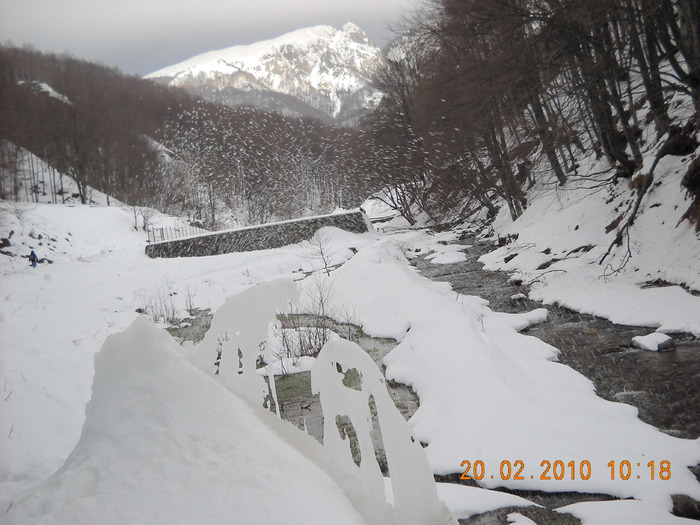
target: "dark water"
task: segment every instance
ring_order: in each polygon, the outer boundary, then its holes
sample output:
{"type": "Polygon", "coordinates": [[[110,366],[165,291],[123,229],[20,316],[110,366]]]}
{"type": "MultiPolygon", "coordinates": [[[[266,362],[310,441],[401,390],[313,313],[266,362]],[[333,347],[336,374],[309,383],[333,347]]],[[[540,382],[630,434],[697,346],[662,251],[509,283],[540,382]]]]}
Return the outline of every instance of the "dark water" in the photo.
{"type": "MultiPolygon", "coordinates": [[[[676,349],[666,352],[650,352],[631,347],[631,337],[652,333],[654,328],[616,325],[604,319],[579,313],[557,306],[545,305],[549,312],[548,321],[530,328],[526,332],[560,349],[559,360],[589,378],[594,384],[598,395],[609,400],[627,403],[638,408],[640,419],[666,433],[681,438],[694,439],[700,437],[700,341],[687,334],[673,335],[676,349]]],[[[488,300],[493,311],[517,313],[543,307],[541,303],[528,300],[515,300],[510,297],[516,294],[527,294],[527,287],[511,283],[506,273],[483,270],[478,258],[493,247],[480,245],[473,240],[467,240],[466,261],[454,264],[435,265],[419,256],[412,260],[422,275],[436,281],[450,282],[456,292],[468,295],[476,295],[488,300]]],[[[542,505],[545,509],[505,509],[473,517],[459,523],[473,525],[495,525],[508,523],[506,517],[509,512],[519,512],[541,525],[560,523],[579,523],[576,519],[562,516],[549,510],[572,502],[609,499],[606,495],[590,495],[574,493],[551,494],[530,492],[518,494],[542,505]]],[[[685,517],[700,519],[700,507],[697,502],[677,498],[674,502],[676,513],[685,517]]],[[[700,480],[700,467],[693,470],[700,480]]]]}
{"type": "MultiPolygon", "coordinates": [[[[560,349],[560,361],[572,367],[593,381],[600,397],[630,404],[639,409],[640,419],[673,436],[693,439],[700,436],[700,341],[688,335],[675,335],[676,349],[669,352],[649,352],[631,348],[631,337],[652,333],[652,328],[615,325],[603,319],[578,313],[556,306],[545,306],[549,311],[548,321],[530,328],[527,332],[560,349]]],[[[509,283],[507,273],[484,271],[477,259],[492,248],[471,241],[466,262],[444,265],[434,265],[420,256],[412,260],[422,275],[434,280],[450,282],[456,292],[486,298],[494,311],[518,313],[542,307],[541,303],[528,300],[512,300],[513,295],[527,292],[527,288],[509,283]]],[[[539,504],[544,508],[509,508],[474,516],[467,520],[459,520],[462,525],[503,525],[508,523],[507,513],[518,512],[541,525],[580,524],[573,516],[557,514],[552,509],[580,501],[612,499],[602,494],[528,492],[517,494],[539,504]]],[[[311,396],[309,373],[279,377],[276,382],[283,417],[320,440],[323,432],[321,408],[317,396],[311,396]]],[[[358,328],[331,323],[333,330],[357,342],[371,355],[380,367],[382,357],[396,345],[396,341],[369,337],[358,328]]],[[[418,399],[411,390],[400,384],[388,384],[389,391],[402,414],[408,419],[418,407],[418,399]]],[[[190,327],[172,331],[180,339],[198,341],[209,326],[211,315],[203,311],[190,327]]],[[[675,501],[678,515],[700,519],[700,508],[695,501],[675,501]]],[[[378,459],[384,468],[382,444],[376,443],[378,459]]],[[[310,316],[299,324],[312,327],[318,320],[310,316]]],[[[456,475],[438,481],[460,482],[456,475]]]]}
{"type": "MultiPolygon", "coordinates": [[[[574,312],[558,306],[546,305],[549,314],[547,322],[531,327],[526,331],[561,350],[559,360],[578,371],[593,381],[599,396],[609,400],[624,402],[639,408],[640,419],[671,435],[693,439],[700,437],[700,341],[687,334],[673,335],[676,346],[675,350],[667,352],[650,352],[631,347],[631,337],[652,333],[654,328],[616,325],[604,319],[574,312]]],[[[465,252],[468,261],[446,265],[434,265],[420,257],[413,261],[423,275],[437,281],[449,281],[456,291],[463,294],[476,295],[488,300],[492,309],[496,311],[517,313],[543,307],[541,303],[528,300],[512,300],[511,296],[521,293],[527,294],[527,288],[509,283],[507,273],[483,270],[478,258],[490,248],[473,243],[465,252]]]]}

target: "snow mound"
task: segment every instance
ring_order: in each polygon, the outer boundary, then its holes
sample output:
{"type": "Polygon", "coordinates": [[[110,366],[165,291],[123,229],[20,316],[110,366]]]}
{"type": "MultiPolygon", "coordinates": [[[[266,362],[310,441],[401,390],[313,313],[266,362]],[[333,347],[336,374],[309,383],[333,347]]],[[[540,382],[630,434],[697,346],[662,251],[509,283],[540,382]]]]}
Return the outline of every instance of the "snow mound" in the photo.
{"type": "Polygon", "coordinates": [[[637,525],[644,524],[665,525],[686,525],[697,524],[695,520],[677,517],[644,502],[631,500],[586,502],[569,505],[556,510],[559,512],[571,514],[582,520],[585,525],[609,525],[613,523],[617,525],[637,525]]]}
{"type": "Polygon", "coordinates": [[[644,350],[657,351],[668,348],[672,348],[672,339],[670,336],[657,332],[644,336],[637,336],[632,338],[632,344],[635,346],[644,350]]]}
{"type": "Polygon", "coordinates": [[[141,317],[122,333],[109,337],[96,357],[92,399],[86,409],[86,419],[79,442],[63,466],[51,477],[28,491],[14,502],[6,517],[8,524],[43,522],[85,524],[159,523],[168,524],[205,523],[254,523],[287,522],[290,515],[305,523],[363,523],[334,481],[308,457],[285,441],[285,432],[300,434],[296,428],[277,425],[278,436],[265,421],[275,416],[256,409],[188,362],[178,352],[178,346],[169,335],[141,317]]]}
{"type": "Polygon", "coordinates": [[[557,350],[536,338],[518,333],[529,325],[546,320],[546,310],[540,309],[524,314],[494,313],[481,302],[454,296],[456,292],[423,278],[405,264],[402,249],[389,239],[363,249],[332,275],[334,295],[353,304],[355,315],[368,335],[396,338],[400,343],[384,359],[387,378],[410,385],[420,398],[420,406],[410,420],[415,436],[428,447],[424,449],[435,474],[462,473],[461,461],[484,461],[485,474],[478,485],[490,488],[501,486],[524,490],[600,492],[624,498],[631,497],[651,502],[668,512],[672,508],[671,494],[685,494],[700,499],[700,486],[687,468],[700,462],[700,441],[673,438],[638,420],[635,407],[598,398],[590,380],[556,361],[557,350]],[[645,467],[651,459],[671,461],[674,476],[668,480],[651,479],[647,470],[638,472],[639,479],[611,479],[609,462],[625,459],[645,467]],[[547,465],[563,459],[576,465],[591,463],[591,473],[588,479],[570,473],[559,480],[543,471],[547,465]],[[522,479],[501,476],[499,467],[503,461],[523,462],[522,479]]]}

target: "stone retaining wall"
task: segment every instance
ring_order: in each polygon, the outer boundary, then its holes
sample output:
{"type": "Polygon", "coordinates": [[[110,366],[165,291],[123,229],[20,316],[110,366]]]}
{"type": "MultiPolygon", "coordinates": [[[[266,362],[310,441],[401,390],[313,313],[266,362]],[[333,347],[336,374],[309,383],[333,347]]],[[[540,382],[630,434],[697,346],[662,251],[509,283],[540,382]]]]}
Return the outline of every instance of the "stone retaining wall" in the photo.
{"type": "Polygon", "coordinates": [[[276,248],[311,239],[317,230],[325,226],[334,226],[355,233],[364,233],[372,230],[371,222],[361,210],[337,214],[312,217],[260,225],[239,229],[210,233],[188,238],[149,244],[146,248],[146,254],[153,258],[162,257],[166,258],[220,255],[220,254],[276,248]]]}

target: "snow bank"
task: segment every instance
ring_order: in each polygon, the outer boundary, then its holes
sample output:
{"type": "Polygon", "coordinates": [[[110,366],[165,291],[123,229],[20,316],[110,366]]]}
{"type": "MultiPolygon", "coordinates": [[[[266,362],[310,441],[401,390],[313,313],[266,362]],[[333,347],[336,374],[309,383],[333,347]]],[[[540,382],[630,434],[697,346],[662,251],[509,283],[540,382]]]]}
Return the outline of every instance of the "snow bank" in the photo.
{"type": "Polygon", "coordinates": [[[691,295],[679,286],[671,286],[643,288],[633,283],[624,281],[608,282],[591,277],[582,280],[580,276],[573,273],[548,277],[541,285],[537,283],[531,290],[529,297],[547,304],[557,304],[582,313],[599,316],[617,324],[654,327],[661,333],[691,333],[700,337],[700,297],[691,295]]]}
{"type": "Polygon", "coordinates": [[[643,524],[666,525],[686,525],[697,524],[695,520],[677,517],[647,503],[633,500],[584,502],[562,507],[556,510],[563,513],[569,513],[580,519],[584,525],[609,525],[613,523],[617,525],[636,525],[643,524]]]}
{"type": "MultiPolygon", "coordinates": [[[[436,483],[438,498],[445,504],[456,519],[467,519],[472,516],[508,507],[518,507],[539,506],[524,498],[504,492],[490,490],[453,483],[436,483]]],[[[384,478],[385,486],[385,496],[390,504],[394,503],[391,478],[384,478]]]]}
{"type": "MultiPolygon", "coordinates": [[[[92,399],[86,409],[86,420],[79,442],[60,470],[16,500],[6,516],[8,524],[45,522],[85,524],[160,523],[256,523],[287,522],[290,516],[305,523],[362,523],[361,519],[333,480],[307,457],[286,442],[283,435],[275,435],[259,411],[190,364],[178,352],[178,346],[166,332],[156,328],[144,318],[138,318],[126,331],[109,337],[96,357],[92,399]]],[[[289,424],[289,432],[300,433],[289,424]]]]}
{"type": "MultiPolygon", "coordinates": [[[[680,182],[687,167],[687,157],[668,156],[661,159],[655,173],[656,181],[644,197],[640,211],[629,233],[629,240],[614,248],[603,263],[599,265],[636,198],[636,193],[623,183],[591,190],[585,180],[572,180],[563,187],[546,187],[534,191],[527,210],[513,223],[502,213],[493,226],[501,237],[518,235],[516,241],[481,257],[486,269],[505,270],[524,282],[531,284],[530,298],[549,304],[560,304],[574,310],[606,318],[615,323],[655,327],[664,333],[685,332],[700,335],[700,297],[693,296],[680,287],[667,284],[681,284],[692,290],[700,291],[700,237],[689,222],[680,220],[692,201],[690,196],[681,189],[680,182]],[[646,288],[646,283],[666,283],[663,287],[646,288]]],[[[602,162],[589,166],[588,172],[604,172],[608,169],[602,162]]]]}
{"type": "Polygon", "coordinates": [[[361,250],[355,257],[335,272],[332,282],[335,301],[350,301],[365,331],[371,335],[396,338],[401,342],[385,359],[387,378],[409,384],[420,398],[420,407],[410,421],[417,438],[429,445],[425,450],[434,473],[445,474],[465,471],[461,461],[484,461],[485,475],[478,482],[483,487],[507,486],[516,489],[595,492],[642,499],[670,511],[672,494],[686,494],[700,499],[700,486],[686,467],[700,462],[700,441],[682,440],[664,434],[637,419],[637,409],[625,404],[608,402],[596,396],[592,382],[570,368],[555,362],[557,350],[537,339],[516,332],[547,317],[540,309],[528,314],[495,314],[481,302],[459,297],[447,287],[427,281],[406,265],[400,247],[388,240],[361,250]],[[643,467],[650,461],[670,460],[674,474],[670,480],[651,480],[648,472],[639,470],[639,479],[612,479],[608,462],[627,460],[643,467]],[[557,479],[544,469],[555,462],[574,463],[576,472],[557,479]],[[499,472],[503,462],[523,462],[522,479],[515,479],[515,469],[506,477],[499,472]],[[591,478],[582,480],[579,466],[590,462],[591,478]]]}

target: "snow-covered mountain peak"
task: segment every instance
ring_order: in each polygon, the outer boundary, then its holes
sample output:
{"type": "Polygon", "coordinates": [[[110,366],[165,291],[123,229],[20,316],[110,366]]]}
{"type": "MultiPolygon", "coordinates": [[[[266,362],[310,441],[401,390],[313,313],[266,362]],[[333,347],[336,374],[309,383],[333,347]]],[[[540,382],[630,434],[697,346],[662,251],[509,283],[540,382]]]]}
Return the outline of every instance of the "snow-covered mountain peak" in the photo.
{"type": "Polygon", "coordinates": [[[363,30],[349,21],[339,30],[327,25],[322,25],[301,29],[287,33],[275,38],[246,45],[238,45],[203,53],[181,62],[161,69],[147,75],[146,78],[179,77],[195,68],[199,71],[204,71],[208,65],[218,72],[220,63],[231,65],[241,62],[246,63],[258,61],[291,48],[301,51],[311,51],[319,46],[335,44],[340,45],[353,43],[368,47],[369,54],[373,54],[378,49],[369,45],[368,39],[363,30]]]}
{"type": "Polygon", "coordinates": [[[342,27],[341,32],[346,34],[349,38],[358,43],[363,44],[369,44],[369,40],[365,32],[359,27],[352,22],[348,22],[342,27]]]}
{"type": "Polygon", "coordinates": [[[368,92],[369,78],[380,63],[380,50],[370,44],[364,31],[349,21],[340,29],[323,25],[297,30],[269,40],[247,45],[239,45],[201,54],[179,63],[153,72],[146,77],[195,91],[199,95],[233,105],[240,104],[240,89],[249,93],[254,90],[268,97],[278,95],[297,98],[302,105],[310,106],[322,115],[335,119],[351,105],[356,108],[373,97],[368,92]]]}

